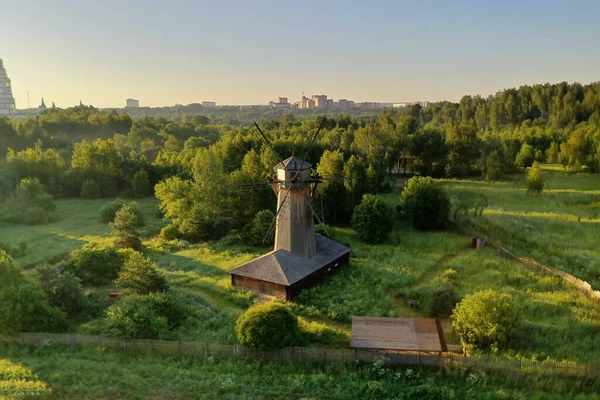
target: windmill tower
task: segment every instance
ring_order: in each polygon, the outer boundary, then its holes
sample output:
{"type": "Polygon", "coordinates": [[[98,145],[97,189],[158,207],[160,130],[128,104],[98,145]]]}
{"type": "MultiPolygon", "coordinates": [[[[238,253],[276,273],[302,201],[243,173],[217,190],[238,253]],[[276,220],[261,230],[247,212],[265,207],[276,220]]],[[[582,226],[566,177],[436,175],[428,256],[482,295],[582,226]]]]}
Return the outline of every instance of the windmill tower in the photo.
{"type": "MultiPolygon", "coordinates": [[[[266,236],[265,242],[275,237],[274,250],[234,269],[230,270],[232,286],[266,295],[278,297],[290,300],[303,290],[311,286],[323,277],[336,271],[349,263],[350,248],[315,233],[314,218],[323,223],[311,204],[312,197],[322,178],[316,174],[312,174],[312,165],[305,160],[323,125],[323,123],[311,140],[309,147],[302,158],[292,156],[280,162],[274,167],[275,175],[268,181],[278,198],[276,215],[266,236]]],[[[260,128],[255,124],[265,143],[279,159],[271,144],[260,128]]]]}

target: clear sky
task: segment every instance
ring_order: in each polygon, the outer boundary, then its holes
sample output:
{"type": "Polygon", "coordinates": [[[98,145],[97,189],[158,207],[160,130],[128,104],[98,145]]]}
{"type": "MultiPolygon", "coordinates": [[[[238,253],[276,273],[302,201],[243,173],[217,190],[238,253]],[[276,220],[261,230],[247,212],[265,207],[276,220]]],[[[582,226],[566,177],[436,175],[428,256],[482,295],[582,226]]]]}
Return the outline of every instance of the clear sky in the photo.
{"type": "Polygon", "coordinates": [[[425,100],[459,100],[464,93],[488,95],[504,88],[536,83],[568,81],[590,82],[600,80],[600,1],[464,0],[415,1],[253,0],[170,1],[139,0],[3,0],[0,9],[0,55],[11,78],[18,108],[26,108],[28,90],[32,106],[37,106],[41,97],[62,107],[78,104],[79,100],[100,107],[123,106],[127,97],[138,98],[142,106],[183,104],[212,100],[220,104],[263,104],[282,95],[295,102],[301,95],[326,94],[330,97],[383,102],[425,100]]]}

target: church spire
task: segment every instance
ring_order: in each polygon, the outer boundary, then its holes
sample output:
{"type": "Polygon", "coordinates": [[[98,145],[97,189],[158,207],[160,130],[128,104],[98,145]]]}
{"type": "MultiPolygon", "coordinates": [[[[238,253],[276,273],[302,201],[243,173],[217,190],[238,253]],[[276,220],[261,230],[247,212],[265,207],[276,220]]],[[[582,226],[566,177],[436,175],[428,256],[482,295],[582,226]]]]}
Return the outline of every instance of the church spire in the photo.
{"type": "Polygon", "coordinates": [[[47,107],[45,103],[43,96],[41,99],[41,103],[39,107],[40,110],[46,110],[47,108],[47,107]]]}

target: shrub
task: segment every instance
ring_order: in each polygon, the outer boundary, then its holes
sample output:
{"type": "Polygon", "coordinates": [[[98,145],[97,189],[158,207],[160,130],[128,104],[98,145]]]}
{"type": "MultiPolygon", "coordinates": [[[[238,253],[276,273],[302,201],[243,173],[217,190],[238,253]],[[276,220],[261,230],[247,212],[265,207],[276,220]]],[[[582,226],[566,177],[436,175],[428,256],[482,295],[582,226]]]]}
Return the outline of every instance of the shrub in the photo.
{"type": "Polygon", "coordinates": [[[123,264],[123,257],[114,246],[100,246],[96,244],[87,244],[80,249],[74,250],[71,254],[71,259],[70,263],[75,275],[81,279],[85,284],[98,286],[108,284],[117,278],[123,264]]]}
{"type": "Polygon", "coordinates": [[[43,208],[35,206],[37,207],[32,207],[27,210],[23,222],[28,225],[41,225],[49,223],[49,216],[47,212],[43,208]]]}
{"type": "Polygon", "coordinates": [[[132,188],[134,197],[139,198],[144,198],[150,196],[152,193],[152,189],[147,172],[143,168],[134,174],[132,180],[132,188]]]}
{"type": "Polygon", "coordinates": [[[65,312],[71,317],[75,319],[84,319],[88,313],[90,305],[88,298],[84,295],[80,279],[68,271],[60,273],[56,267],[48,265],[38,266],[36,270],[38,278],[44,291],[48,297],[50,304],[65,312]]]}
{"type": "Polygon", "coordinates": [[[6,252],[10,256],[14,258],[21,257],[26,254],[27,247],[27,243],[24,237],[21,237],[15,246],[8,244],[0,242],[0,250],[6,252]]]}
{"type": "Polygon", "coordinates": [[[117,286],[131,292],[139,294],[148,294],[152,292],[163,292],[168,290],[169,285],[163,272],[156,267],[156,264],[139,252],[133,252],[127,258],[116,282],[117,286]]]}
{"type": "Polygon", "coordinates": [[[359,205],[355,209],[352,219],[352,226],[357,232],[360,239],[368,243],[381,243],[387,238],[393,227],[393,218],[391,209],[381,198],[371,194],[366,194],[359,205]]]}
{"type": "Polygon", "coordinates": [[[544,183],[543,172],[540,166],[536,160],[533,164],[528,173],[527,177],[528,187],[528,191],[531,192],[541,193],[544,187],[544,183]]]}
{"type": "Polygon", "coordinates": [[[498,348],[505,344],[510,338],[518,322],[518,314],[515,307],[514,299],[510,294],[496,292],[489,289],[468,295],[456,306],[452,315],[452,324],[465,343],[472,344],[484,349],[493,347],[498,348]]]}
{"type": "Polygon", "coordinates": [[[403,206],[416,228],[423,230],[433,230],[443,228],[447,225],[450,209],[450,202],[446,193],[442,187],[434,182],[431,178],[413,177],[408,182],[406,187],[402,193],[402,202],[403,206]]]}
{"type": "Polygon", "coordinates": [[[17,185],[14,206],[14,212],[18,219],[29,225],[34,225],[45,224],[49,222],[51,218],[51,213],[56,210],[56,205],[52,196],[46,193],[44,187],[37,178],[25,178],[17,185]]]}
{"type": "Polygon", "coordinates": [[[148,295],[141,295],[135,294],[123,297],[106,310],[103,330],[108,336],[130,338],[163,338],[167,336],[170,330],[180,325],[187,315],[187,310],[184,304],[177,297],[164,293],[152,293],[148,295]]]}
{"type": "Polygon", "coordinates": [[[269,301],[271,302],[256,305],[251,307],[243,314],[237,320],[235,329],[237,337],[241,344],[255,349],[264,350],[275,349],[293,345],[300,336],[300,331],[297,317],[287,306],[277,301],[269,301]]]}
{"type": "Polygon", "coordinates": [[[81,188],[80,197],[83,199],[96,199],[100,197],[100,189],[99,185],[96,181],[92,179],[88,179],[83,182],[81,188]]]}
{"type": "Polygon", "coordinates": [[[444,270],[442,277],[446,279],[453,284],[456,284],[457,275],[457,271],[451,268],[444,270]]]}
{"type": "Polygon", "coordinates": [[[117,213],[123,206],[128,205],[132,209],[136,216],[137,220],[137,227],[142,226],[144,222],[144,216],[141,210],[135,201],[127,202],[118,198],[113,201],[104,205],[101,209],[100,213],[102,221],[108,223],[113,222],[117,213]]]}
{"type": "Polygon", "coordinates": [[[254,218],[242,231],[242,239],[248,244],[252,246],[259,246],[273,243],[272,239],[268,243],[264,241],[266,235],[274,221],[275,215],[269,210],[262,210],[257,213],[254,218]]]}
{"type": "Polygon", "coordinates": [[[169,241],[177,239],[180,235],[178,228],[174,224],[170,224],[162,228],[160,234],[162,238],[169,241]]]}
{"type": "Polygon", "coordinates": [[[51,331],[63,328],[65,324],[64,314],[50,305],[40,283],[24,272],[5,251],[0,251],[0,334],[13,334],[25,331],[32,332],[51,331]]]}
{"type": "Polygon", "coordinates": [[[113,231],[113,235],[116,237],[115,246],[121,249],[130,248],[136,250],[141,250],[142,246],[141,240],[137,231],[136,228],[139,224],[139,220],[134,211],[129,205],[125,205],[117,212],[113,222],[109,224],[113,231]]]}
{"type": "Polygon", "coordinates": [[[458,295],[454,287],[448,282],[441,282],[430,286],[429,286],[422,304],[422,310],[426,316],[433,318],[444,318],[450,316],[458,300],[458,295]]]}

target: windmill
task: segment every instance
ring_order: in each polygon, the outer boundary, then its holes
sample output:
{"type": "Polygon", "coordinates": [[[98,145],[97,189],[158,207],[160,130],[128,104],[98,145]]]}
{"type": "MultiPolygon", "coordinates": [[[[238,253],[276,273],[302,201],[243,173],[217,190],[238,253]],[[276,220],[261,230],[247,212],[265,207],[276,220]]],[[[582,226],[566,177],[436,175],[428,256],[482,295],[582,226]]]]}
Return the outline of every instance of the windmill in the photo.
{"type": "Polygon", "coordinates": [[[338,270],[349,263],[350,248],[315,233],[314,219],[323,222],[310,203],[318,185],[325,179],[312,172],[312,165],[305,161],[324,124],[324,119],[310,140],[307,148],[300,158],[294,155],[282,161],[267,137],[257,124],[254,125],[266,145],[273,153],[279,162],[274,168],[275,175],[269,178],[267,183],[272,187],[277,197],[277,211],[270,228],[266,234],[265,241],[275,238],[273,251],[231,270],[232,286],[290,300],[302,290],[311,286],[323,277],[338,270]]]}

